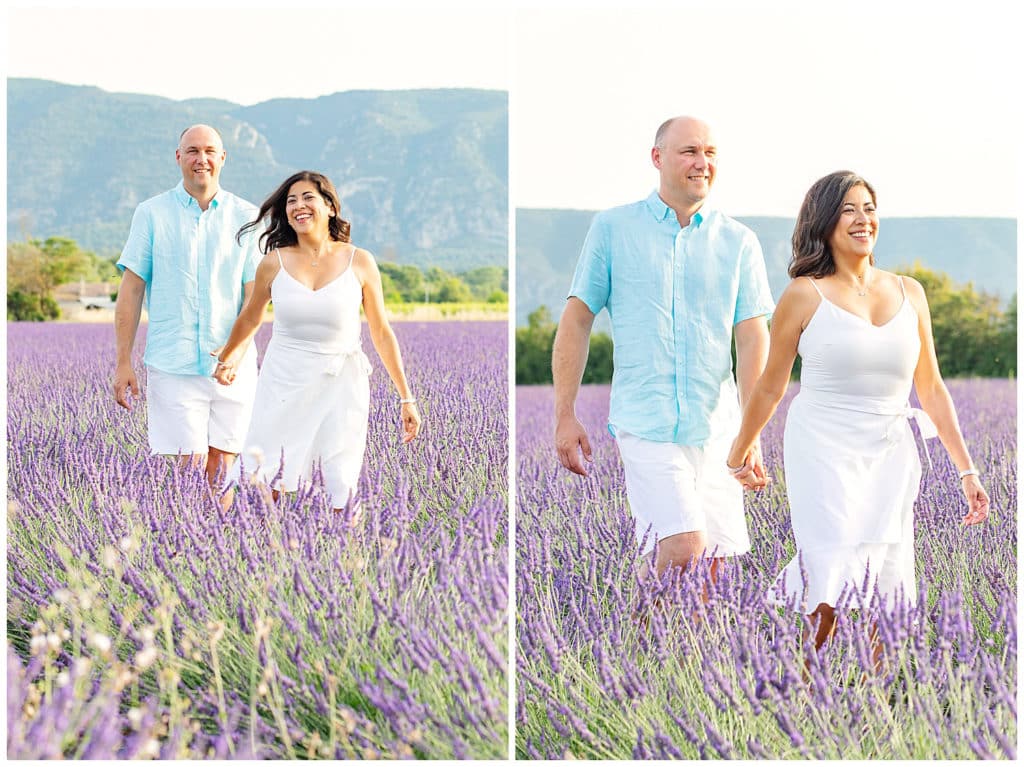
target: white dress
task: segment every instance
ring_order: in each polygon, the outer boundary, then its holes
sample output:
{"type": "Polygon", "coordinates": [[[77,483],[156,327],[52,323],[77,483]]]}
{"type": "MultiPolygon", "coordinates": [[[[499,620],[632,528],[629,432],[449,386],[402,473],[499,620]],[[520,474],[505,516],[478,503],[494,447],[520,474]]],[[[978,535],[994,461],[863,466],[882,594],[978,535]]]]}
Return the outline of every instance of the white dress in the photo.
{"type": "Polygon", "coordinates": [[[901,591],[912,604],[916,597],[913,546],[913,506],[919,491],[921,465],[909,418],[916,418],[924,436],[935,436],[935,427],[924,413],[908,404],[920,347],[917,315],[899,278],[904,300],[895,315],[880,327],[828,301],[814,285],[822,299],[800,338],[798,349],[802,362],[800,390],[789,407],[784,434],[784,467],[798,555],[781,572],[773,588],[777,600],[795,596],[797,609],[810,614],[821,602],[834,607],[844,589],[866,589],[869,601],[876,584],[881,594],[892,599],[901,591]],[[801,571],[801,560],[807,576],[806,591],[801,571]]]}
{"type": "Polygon", "coordinates": [[[312,478],[315,468],[321,465],[324,484],[334,508],[344,507],[354,494],[365,451],[369,408],[369,362],[362,350],[360,313],[363,289],[352,268],[353,245],[345,272],[315,291],[295,280],[282,264],[271,285],[274,313],[272,335],[260,370],[251,423],[241,458],[247,474],[254,471],[258,479],[278,489],[290,491],[312,478]]]}

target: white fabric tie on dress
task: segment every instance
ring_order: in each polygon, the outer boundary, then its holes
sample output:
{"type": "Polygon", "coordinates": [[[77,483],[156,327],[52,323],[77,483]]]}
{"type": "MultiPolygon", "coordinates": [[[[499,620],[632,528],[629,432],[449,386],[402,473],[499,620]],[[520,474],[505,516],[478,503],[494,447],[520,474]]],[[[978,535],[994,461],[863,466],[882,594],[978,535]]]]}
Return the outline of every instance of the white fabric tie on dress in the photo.
{"type": "Polygon", "coordinates": [[[339,376],[346,362],[353,357],[357,358],[363,371],[368,375],[373,371],[368,358],[361,348],[355,348],[349,350],[340,352],[330,355],[329,359],[325,368],[325,374],[332,376],[339,376]]]}
{"type": "Polygon", "coordinates": [[[904,421],[916,420],[921,435],[921,446],[928,462],[929,472],[934,470],[927,444],[924,440],[936,438],[938,434],[937,428],[929,416],[922,409],[912,407],[908,402],[904,409],[890,424],[886,430],[885,437],[892,445],[898,442],[904,421]]]}

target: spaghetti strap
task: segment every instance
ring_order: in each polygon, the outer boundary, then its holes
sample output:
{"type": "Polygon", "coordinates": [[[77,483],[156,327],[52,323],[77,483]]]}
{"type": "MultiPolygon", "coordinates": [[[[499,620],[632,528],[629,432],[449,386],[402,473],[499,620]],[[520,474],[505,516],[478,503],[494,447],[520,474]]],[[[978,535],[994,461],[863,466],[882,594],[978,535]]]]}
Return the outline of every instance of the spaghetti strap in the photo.
{"type": "Polygon", "coordinates": [[[346,269],[346,271],[350,270],[352,266],[354,260],[354,256],[357,249],[355,245],[352,245],[351,250],[349,263],[346,269]]]}
{"type": "Polygon", "coordinates": [[[900,285],[902,294],[904,299],[906,299],[906,295],[905,286],[902,277],[902,275],[898,275],[897,278],[900,285]]]}
{"type": "Polygon", "coordinates": [[[275,248],[275,251],[278,257],[279,261],[279,265],[283,268],[283,261],[280,252],[279,248],[275,248]]]}
{"type": "Polygon", "coordinates": [[[819,296],[823,299],[825,298],[823,294],[818,287],[814,279],[808,275],[804,275],[809,281],[812,285],[819,296]]]}

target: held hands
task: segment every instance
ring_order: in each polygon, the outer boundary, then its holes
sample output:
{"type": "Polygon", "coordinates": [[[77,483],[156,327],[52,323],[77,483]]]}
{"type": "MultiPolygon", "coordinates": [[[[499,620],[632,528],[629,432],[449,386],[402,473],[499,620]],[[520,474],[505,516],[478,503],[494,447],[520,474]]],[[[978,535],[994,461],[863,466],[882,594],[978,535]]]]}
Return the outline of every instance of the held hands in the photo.
{"type": "Polygon", "coordinates": [[[418,435],[422,421],[421,417],[414,402],[408,402],[401,405],[402,439],[402,443],[406,444],[412,441],[418,435]]]}
{"type": "Polygon", "coordinates": [[[583,458],[589,463],[593,462],[592,450],[584,428],[578,419],[573,415],[558,418],[555,431],[555,442],[556,450],[560,463],[567,469],[581,476],[589,476],[583,458]],[[582,459],[580,454],[582,450],[582,459]]]}
{"type": "Polygon", "coordinates": [[[759,440],[755,440],[750,446],[738,446],[735,441],[729,453],[726,463],[731,475],[743,486],[744,490],[760,491],[772,481],[767,475],[761,452],[759,440]]]}
{"type": "Polygon", "coordinates": [[[130,363],[124,363],[117,366],[114,374],[113,385],[114,394],[117,404],[126,409],[131,410],[131,399],[140,397],[140,389],[136,375],[130,363]]]}
{"type": "Polygon", "coordinates": [[[235,379],[237,372],[237,366],[240,356],[237,352],[222,361],[220,356],[224,347],[220,346],[209,354],[218,360],[216,369],[213,374],[213,378],[220,384],[225,385],[231,385],[235,379]]]}
{"type": "Polygon", "coordinates": [[[964,526],[974,525],[983,522],[987,519],[989,511],[989,498],[976,475],[967,475],[960,482],[968,504],[968,512],[962,520],[964,526]]]}

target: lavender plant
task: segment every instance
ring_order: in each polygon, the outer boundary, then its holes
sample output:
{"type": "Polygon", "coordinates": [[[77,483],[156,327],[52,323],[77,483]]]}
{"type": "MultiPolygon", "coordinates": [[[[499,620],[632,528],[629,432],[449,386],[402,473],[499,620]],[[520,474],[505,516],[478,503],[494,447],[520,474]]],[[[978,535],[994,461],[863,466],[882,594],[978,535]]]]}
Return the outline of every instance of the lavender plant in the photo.
{"type": "Polygon", "coordinates": [[[519,387],[517,394],[517,663],[516,749],[520,758],[746,758],[943,759],[1016,756],[1016,546],[1017,506],[1015,381],[975,380],[949,382],[971,452],[983,472],[993,511],[986,524],[964,529],[959,522],[965,511],[956,472],[939,444],[929,446],[935,469],[924,477],[915,523],[918,602],[880,605],[872,594],[853,589],[843,596],[836,635],[818,656],[803,646],[809,622],[798,611],[769,604],[768,586],[795,552],[782,473],[782,429],[790,394],[761,440],[774,481],[765,492],[746,498],[753,551],[724,567],[712,585],[705,564],[688,573],[642,578],[616,447],[606,429],[609,386],[583,386],[576,408],[591,437],[596,459],[585,480],[560,469],[551,444],[551,387],[519,387]],[[873,673],[871,631],[877,630],[885,652],[880,672],[873,673]]]}
{"type": "MultiPolygon", "coordinates": [[[[501,758],[507,756],[507,351],[505,323],[397,323],[396,329],[425,421],[424,432],[412,445],[400,445],[396,399],[381,365],[371,375],[371,422],[359,504],[342,515],[331,512],[319,478],[273,504],[258,487],[244,485],[227,512],[206,491],[202,474],[147,454],[143,406],[126,415],[107,392],[113,341],[109,326],[8,325],[8,757],[21,758],[91,757],[98,758],[501,758]]],[[[268,327],[256,339],[262,351],[270,334],[268,327]]]]}

